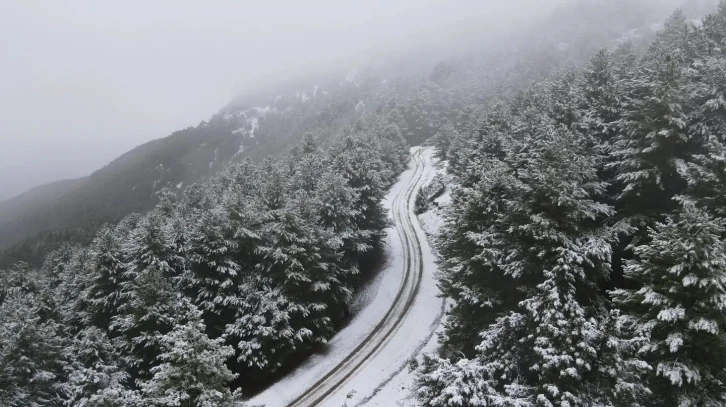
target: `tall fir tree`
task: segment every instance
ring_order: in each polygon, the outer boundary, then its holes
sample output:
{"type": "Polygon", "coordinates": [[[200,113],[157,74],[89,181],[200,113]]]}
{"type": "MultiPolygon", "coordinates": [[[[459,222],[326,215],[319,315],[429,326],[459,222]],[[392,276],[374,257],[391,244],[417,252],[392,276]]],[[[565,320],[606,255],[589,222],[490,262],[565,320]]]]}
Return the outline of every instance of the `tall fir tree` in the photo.
{"type": "Polygon", "coordinates": [[[159,344],[160,336],[170,331],[173,326],[174,302],[177,290],[173,285],[172,278],[174,271],[171,265],[178,256],[164,231],[163,218],[156,212],[152,212],[142,220],[131,234],[125,248],[126,256],[130,259],[121,289],[119,315],[112,320],[111,329],[121,334],[119,339],[125,352],[126,363],[133,367],[133,377],[138,378],[146,378],[150,374],[150,370],[156,363],[156,356],[159,352],[159,344]]]}
{"type": "Polygon", "coordinates": [[[60,384],[62,380],[62,369],[66,362],[66,352],[67,343],[62,325],[52,319],[44,319],[39,294],[24,293],[20,290],[10,290],[0,308],[0,381],[0,404],[9,407],[40,406],[62,406],[63,399],[60,384]]]}
{"type": "Polygon", "coordinates": [[[726,342],[723,337],[726,326],[726,255],[721,240],[725,230],[724,219],[713,217],[685,198],[681,198],[681,209],[662,223],[658,223],[649,231],[650,242],[634,246],[635,258],[626,264],[626,277],[636,282],[640,288],[628,290],[622,289],[614,291],[615,302],[638,323],[637,333],[646,341],[638,351],[653,368],[649,381],[656,405],[701,406],[726,406],[726,399],[723,390],[726,379],[726,342]]]}
{"type": "Polygon", "coordinates": [[[225,346],[223,338],[211,339],[207,336],[201,312],[188,300],[180,296],[177,300],[173,329],[159,338],[159,346],[158,363],[150,370],[151,376],[149,380],[141,382],[139,387],[143,395],[144,405],[156,407],[198,406],[230,407],[237,404],[235,399],[240,394],[231,392],[228,385],[236,377],[225,364],[227,359],[235,353],[231,346],[225,346]]]}
{"type": "Polygon", "coordinates": [[[140,395],[135,391],[131,389],[131,378],[124,368],[118,350],[103,330],[94,326],[81,330],[73,339],[69,347],[70,361],[63,369],[66,379],[61,385],[65,405],[77,407],[134,407],[143,405],[140,395]]]}

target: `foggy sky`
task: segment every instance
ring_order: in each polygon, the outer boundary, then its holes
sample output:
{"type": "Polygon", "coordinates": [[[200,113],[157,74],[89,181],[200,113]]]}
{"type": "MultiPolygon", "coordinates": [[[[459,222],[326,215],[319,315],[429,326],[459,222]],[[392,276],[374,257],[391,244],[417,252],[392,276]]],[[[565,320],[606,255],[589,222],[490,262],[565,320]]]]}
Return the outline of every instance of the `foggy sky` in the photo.
{"type": "Polygon", "coordinates": [[[303,72],[365,62],[373,55],[400,51],[412,46],[457,44],[462,38],[475,39],[524,22],[564,0],[404,0],[394,1],[374,0],[351,2],[335,0],[277,1],[92,1],[9,1],[0,3],[0,193],[0,201],[42,183],[87,175],[135,146],[209,118],[235,96],[246,89],[303,72]]]}

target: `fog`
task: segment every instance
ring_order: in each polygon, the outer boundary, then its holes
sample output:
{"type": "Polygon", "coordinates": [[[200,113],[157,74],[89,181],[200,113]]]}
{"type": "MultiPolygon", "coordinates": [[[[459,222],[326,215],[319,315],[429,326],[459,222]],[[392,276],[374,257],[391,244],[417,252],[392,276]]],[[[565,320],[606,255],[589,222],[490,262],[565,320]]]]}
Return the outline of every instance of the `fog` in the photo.
{"type": "Polygon", "coordinates": [[[514,1],[487,0],[457,1],[416,0],[348,2],[317,0],[313,1],[218,1],[30,2],[18,1],[2,2],[0,10],[0,114],[0,199],[8,198],[31,187],[56,180],[87,175],[134,146],[207,119],[241,91],[302,73],[350,64],[364,63],[368,57],[424,46],[445,47],[515,26],[556,5],[561,1],[518,0],[514,1]]]}
{"type": "MultiPolygon", "coordinates": [[[[302,74],[357,66],[378,58],[429,48],[449,50],[519,29],[533,19],[571,0],[417,0],[344,2],[331,0],[289,1],[148,1],[99,2],[82,0],[59,2],[8,1],[0,3],[0,144],[0,201],[35,186],[48,182],[87,175],[133,147],[209,118],[239,93],[302,74]]],[[[663,0],[664,8],[682,1],[663,0]]]]}

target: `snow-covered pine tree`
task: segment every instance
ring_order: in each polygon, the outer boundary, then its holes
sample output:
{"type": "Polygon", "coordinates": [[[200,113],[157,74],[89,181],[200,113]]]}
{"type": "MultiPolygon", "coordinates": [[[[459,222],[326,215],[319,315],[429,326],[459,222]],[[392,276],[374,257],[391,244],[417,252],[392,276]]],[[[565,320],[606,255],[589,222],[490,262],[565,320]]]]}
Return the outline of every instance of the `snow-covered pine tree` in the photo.
{"type": "Polygon", "coordinates": [[[87,286],[81,295],[88,304],[87,316],[85,320],[85,324],[108,330],[111,321],[119,312],[121,287],[126,269],[126,265],[123,258],[121,237],[118,228],[104,227],[99,231],[90,248],[91,266],[92,271],[87,286]]]}
{"type": "Polygon", "coordinates": [[[314,333],[305,325],[309,310],[304,301],[299,301],[301,292],[295,290],[299,284],[311,283],[304,258],[315,253],[306,253],[304,246],[310,237],[301,231],[303,220],[290,209],[290,197],[287,192],[280,168],[270,160],[266,160],[262,170],[265,175],[261,180],[261,207],[257,217],[262,220],[254,234],[259,236],[259,243],[254,249],[256,262],[252,265],[254,269],[244,275],[239,286],[241,302],[233,322],[226,325],[225,336],[236,348],[238,362],[255,371],[257,376],[266,376],[280,368],[296,350],[308,348],[314,333]]]}
{"type": "Polygon", "coordinates": [[[643,407],[648,405],[652,393],[644,379],[651,369],[650,365],[637,353],[646,340],[636,332],[639,322],[629,316],[622,316],[619,310],[613,308],[604,319],[601,330],[598,336],[598,358],[594,371],[594,376],[589,384],[592,388],[588,391],[592,396],[592,405],[620,407],[643,407]]]}
{"type": "Polygon", "coordinates": [[[2,305],[8,296],[15,291],[25,294],[36,294],[41,293],[48,288],[43,286],[49,282],[45,279],[41,278],[40,273],[36,270],[32,269],[28,263],[24,262],[18,262],[10,268],[0,272],[0,305],[2,305]]]}
{"type": "Polygon", "coordinates": [[[702,30],[708,42],[706,49],[715,55],[721,53],[725,45],[724,41],[726,38],[726,1],[721,0],[715,12],[709,14],[702,19],[702,30]]]}
{"type": "Polygon", "coordinates": [[[0,405],[11,407],[42,406],[62,406],[62,396],[59,384],[65,362],[67,342],[64,338],[63,328],[56,320],[43,318],[41,294],[24,291],[20,288],[9,290],[0,308],[0,372],[0,405]]]}
{"type": "Polygon", "coordinates": [[[396,124],[383,124],[387,122],[383,122],[372,125],[374,133],[376,134],[380,145],[380,157],[386,164],[393,174],[397,174],[405,170],[408,164],[409,148],[408,144],[404,138],[400,129],[396,124]]]}
{"type": "Polygon", "coordinates": [[[70,362],[64,368],[65,380],[61,385],[65,405],[71,407],[140,407],[144,405],[136,391],[131,390],[130,376],[123,368],[118,350],[109,339],[104,331],[95,326],[91,326],[79,332],[73,339],[68,351],[70,362]]]}
{"type": "Polygon", "coordinates": [[[263,378],[280,368],[283,364],[298,347],[303,348],[303,344],[308,342],[312,332],[307,329],[299,330],[292,325],[294,318],[300,318],[299,306],[291,303],[290,299],[282,292],[281,288],[272,286],[269,280],[257,274],[244,276],[240,289],[244,301],[238,312],[234,321],[226,326],[224,337],[234,345],[237,357],[237,361],[249,370],[248,377],[263,378]]]}
{"type": "Polygon", "coordinates": [[[713,217],[687,198],[680,198],[681,208],[663,223],[657,223],[649,232],[649,241],[633,247],[635,258],[626,263],[626,277],[640,288],[616,290],[613,294],[615,302],[625,314],[636,320],[638,333],[645,341],[638,353],[653,366],[648,384],[653,393],[655,405],[702,406],[726,406],[726,396],[723,391],[726,380],[726,341],[723,336],[726,330],[726,255],[722,240],[726,227],[724,219],[713,217]]]}
{"type": "Polygon", "coordinates": [[[517,308],[505,311],[499,319],[482,333],[483,342],[478,347],[484,366],[496,373],[494,377],[500,386],[516,384],[530,387],[533,402],[563,406],[588,405],[593,396],[587,393],[597,357],[597,340],[601,329],[598,311],[603,305],[598,295],[598,283],[606,279],[610,268],[610,243],[614,233],[600,225],[600,221],[614,212],[611,208],[596,201],[606,185],[597,179],[595,158],[585,150],[584,140],[576,134],[561,127],[541,129],[523,142],[527,143],[513,158],[518,184],[517,193],[505,198],[502,225],[509,234],[504,240],[501,271],[521,281],[520,291],[525,296],[517,308]]]}
{"type": "Polygon", "coordinates": [[[613,138],[617,129],[617,123],[621,116],[621,97],[618,90],[611,54],[605,49],[601,49],[590,61],[584,72],[582,87],[583,94],[585,101],[585,115],[584,120],[588,136],[592,137],[592,144],[598,147],[600,154],[607,155],[613,138]]]}
{"type": "Polygon", "coordinates": [[[480,169],[481,179],[472,187],[456,187],[452,194],[453,203],[448,213],[437,244],[442,259],[437,277],[442,294],[454,300],[454,305],[447,313],[443,341],[445,354],[457,352],[472,358],[475,354],[475,347],[480,341],[479,333],[482,328],[493,322],[499,311],[517,305],[517,285],[512,276],[504,274],[499,266],[503,259],[502,247],[504,230],[497,227],[504,205],[503,198],[510,190],[515,182],[506,164],[491,156],[480,169]]]}
{"type": "Polygon", "coordinates": [[[90,303],[83,294],[89,285],[90,280],[95,271],[92,268],[91,257],[89,247],[75,247],[73,253],[61,276],[61,282],[54,291],[53,308],[60,314],[56,318],[74,333],[78,332],[86,326],[89,315],[89,311],[90,303]]]}
{"type": "MultiPolygon", "coordinates": [[[[618,60],[605,49],[601,49],[589,62],[588,66],[584,70],[584,75],[581,85],[584,101],[582,108],[583,110],[582,128],[588,143],[596,154],[598,159],[597,165],[599,178],[609,184],[603,200],[610,204],[614,204],[616,195],[624,188],[616,179],[616,170],[610,165],[613,160],[611,152],[618,129],[618,125],[623,113],[623,97],[619,83],[621,79],[617,74],[626,74],[618,71],[618,60]]],[[[621,273],[618,268],[615,273],[621,273]]]]}
{"type": "Polygon", "coordinates": [[[267,210],[273,211],[281,209],[285,206],[287,199],[287,195],[286,184],[281,166],[275,163],[269,156],[262,164],[261,170],[264,175],[261,179],[260,194],[261,199],[267,210]]]}
{"type": "Polygon", "coordinates": [[[324,173],[320,181],[320,185],[315,197],[319,204],[318,215],[321,229],[331,232],[328,244],[331,248],[342,252],[341,265],[350,276],[359,272],[358,258],[372,249],[370,244],[371,238],[371,230],[361,230],[356,222],[361,213],[354,207],[358,197],[357,192],[348,185],[344,176],[329,170],[324,173]]]}
{"type": "Polygon", "coordinates": [[[159,352],[159,337],[170,331],[173,326],[173,319],[176,295],[178,290],[172,285],[172,276],[174,272],[171,265],[178,257],[164,230],[163,218],[156,212],[152,211],[140,221],[136,228],[131,233],[124,247],[125,257],[130,259],[121,288],[119,314],[112,320],[111,329],[121,334],[121,345],[125,352],[126,363],[133,367],[132,379],[148,377],[151,368],[157,363],[156,356],[159,352]]]}
{"type": "Polygon", "coordinates": [[[726,90],[726,58],[722,55],[723,41],[726,36],[726,15],[715,13],[705,18],[703,24],[704,39],[708,44],[699,49],[701,53],[689,67],[689,104],[695,108],[690,116],[690,131],[693,138],[701,141],[704,147],[689,160],[680,163],[679,172],[689,183],[689,194],[722,218],[726,215],[726,100],[723,95],[726,90]]]}
{"type": "Polygon", "coordinates": [[[650,51],[655,53],[666,52],[674,58],[681,59],[687,58],[693,44],[690,40],[689,35],[693,30],[693,26],[688,22],[687,17],[683,9],[676,9],[664,23],[663,29],[659,32],[655,42],[651,46],[650,51]]]}
{"type": "MultiPolygon", "coordinates": [[[[544,126],[528,126],[532,134],[523,129],[511,150],[517,153],[476,169],[481,176],[478,192],[454,197],[454,212],[466,203],[474,208],[451,216],[469,230],[445,231],[444,235],[464,240],[458,244],[452,241],[441,244],[442,256],[446,260],[442,269],[442,290],[455,294],[456,304],[444,337],[451,344],[453,335],[482,329],[481,342],[471,354],[475,359],[464,366],[443,363],[442,368],[452,370],[452,377],[477,373],[479,379],[473,382],[484,399],[474,398],[464,405],[589,405],[594,400],[603,398],[604,389],[596,385],[599,344],[603,337],[601,310],[604,305],[598,294],[598,283],[608,277],[612,231],[599,225],[602,220],[613,213],[612,209],[596,201],[606,186],[597,178],[595,157],[586,151],[583,137],[560,126],[556,127],[544,120],[544,126]]],[[[423,371],[422,381],[430,380],[438,369],[434,360],[423,371]]],[[[440,395],[423,395],[422,401],[429,403],[440,395]]],[[[449,346],[443,355],[455,356],[456,347],[449,346]]],[[[521,120],[533,123],[534,118],[525,113],[521,120]]]]}
{"type": "Polygon", "coordinates": [[[477,123],[480,128],[469,133],[463,133],[454,138],[449,156],[449,165],[446,169],[457,177],[457,182],[466,188],[475,185],[479,178],[475,169],[485,165],[485,161],[492,159],[503,160],[508,152],[510,140],[512,136],[512,126],[515,121],[508,106],[497,104],[490,109],[477,123]]]}
{"type": "Polygon", "coordinates": [[[77,250],[77,246],[70,244],[62,244],[59,248],[48,254],[41,268],[41,274],[46,275],[43,279],[48,285],[48,289],[55,289],[62,283],[64,274],[66,270],[77,250]]]}
{"type": "Polygon", "coordinates": [[[326,166],[325,157],[314,136],[310,133],[306,133],[294,152],[287,157],[291,171],[289,183],[292,191],[305,191],[312,194],[316,189],[319,179],[326,166]]]}
{"type": "Polygon", "coordinates": [[[448,153],[451,147],[452,140],[458,136],[456,129],[451,121],[446,121],[439,129],[435,136],[432,139],[436,149],[435,155],[437,159],[444,160],[448,160],[448,153]]]}
{"type": "Polygon", "coordinates": [[[236,377],[224,363],[235,353],[231,346],[225,346],[223,338],[211,339],[207,336],[201,312],[187,299],[179,295],[175,305],[176,313],[173,324],[174,328],[161,336],[158,341],[159,346],[158,363],[150,370],[151,378],[140,383],[144,406],[163,407],[193,406],[206,407],[231,407],[235,405],[238,394],[230,391],[229,384],[236,377]]]}
{"type": "Polygon", "coordinates": [[[681,162],[694,153],[698,147],[688,132],[688,120],[689,108],[686,95],[687,83],[683,67],[668,55],[662,53],[642,63],[635,78],[628,82],[625,106],[626,111],[621,120],[619,133],[614,142],[612,153],[614,161],[609,165],[617,172],[617,180],[623,184],[624,188],[619,197],[619,206],[623,207],[621,214],[627,217],[638,217],[648,221],[675,209],[672,197],[683,192],[686,185],[677,168],[681,162]]]}
{"type": "MultiPolygon", "coordinates": [[[[282,294],[288,299],[286,311],[290,319],[290,324],[295,333],[292,337],[299,338],[300,343],[292,343],[288,353],[298,347],[303,348],[326,342],[334,330],[334,325],[329,314],[328,304],[324,301],[326,292],[330,291],[335,292],[343,289],[339,280],[340,276],[336,273],[337,265],[328,263],[329,259],[324,256],[325,241],[320,240],[315,225],[311,224],[299,213],[291,208],[271,212],[270,220],[264,227],[262,234],[264,242],[260,249],[263,257],[260,266],[260,272],[272,287],[279,287],[282,294]]],[[[277,353],[269,355],[280,364],[290,355],[277,353]]]]}
{"type": "Polygon", "coordinates": [[[547,104],[550,110],[548,116],[553,119],[556,125],[560,125],[571,129],[578,130],[582,126],[581,121],[581,107],[583,103],[583,96],[577,83],[577,75],[570,70],[558,75],[549,82],[549,86],[548,95],[551,101],[547,104]]]}
{"type": "MultiPolygon", "coordinates": [[[[355,191],[357,198],[353,208],[358,214],[356,221],[359,230],[363,231],[368,237],[365,243],[375,250],[379,249],[382,239],[385,234],[384,230],[388,224],[387,215],[381,204],[382,199],[385,195],[385,186],[392,181],[392,173],[381,159],[377,149],[380,147],[370,135],[362,132],[358,132],[347,136],[340,142],[332,148],[333,160],[331,164],[331,171],[344,175],[348,185],[355,191]]],[[[367,252],[365,256],[359,256],[359,262],[375,261],[376,257],[367,252]]]]}
{"type": "Polygon", "coordinates": [[[467,407],[492,407],[527,406],[531,404],[525,399],[517,400],[516,396],[512,397],[501,397],[488,379],[489,374],[476,359],[470,360],[463,357],[454,363],[448,359],[432,355],[424,355],[424,359],[415,378],[415,396],[420,400],[424,401],[426,406],[435,407],[448,407],[452,406],[467,407]]]}
{"type": "MultiPolygon", "coordinates": [[[[305,251],[311,255],[305,268],[309,273],[310,282],[307,288],[307,301],[312,308],[311,315],[316,327],[313,331],[315,335],[321,337],[324,344],[333,335],[337,321],[343,316],[347,314],[347,305],[351,297],[351,286],[355,283],[354,276],[358,273],[358,269],[349,267],[344,258],[344,249],[339,246],[339,237],[338,232],[326,227],[323,223],[319,215],[322,204],[315,196],[310,196],[306,193],[298,193],[292,202],[294,210],[302,220],[302,231],[308,235],[311,246],[305,247],[305,251]],[[323,323],[317,323],[316,318],[322,319],[323,323]],[[317,312],[322,315],[316,317],[317,312]]],[[[351,250],[352,255],[350,259],[359,252],[351,250]]],[[[301,299],[305,298],[304,293],[301,299]]]]}
{"type": "Polygon", "coordinates": [[[237,239],[235,239],[235,224],[229,221],[229,215],[222,206],[217,206],[209,210],[197,213],[190,218],[189,242],[185,255],[190,265],[182,276],[184,290],[194,297],[196,305],[205,313],[205,321],[210,334],[217,338],[224,332],[225,326],[233,320],[240,305],[239,285],[241,281],[241,267],[235,260],[239,257],[237,239]]]}

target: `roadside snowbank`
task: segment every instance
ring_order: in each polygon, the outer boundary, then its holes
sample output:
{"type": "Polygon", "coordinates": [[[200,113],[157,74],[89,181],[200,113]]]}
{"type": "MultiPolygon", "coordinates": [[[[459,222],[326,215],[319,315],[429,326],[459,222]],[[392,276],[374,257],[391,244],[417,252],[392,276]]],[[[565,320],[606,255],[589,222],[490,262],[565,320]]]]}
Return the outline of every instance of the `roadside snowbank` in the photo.
{"type": "MultiPolygon", "coordinates": [[[[263,405],[270,407],[285,406],[308,388],[327,372],[339,363],[363,341],[392,305],[404,273],[403,247],[395,228],[388,228],[386,242],[389,259],[383,270],[362,290],[354,304],[359,310],[348,326],[335,335],[322,352],[315,354],[290,374],[246,403],[250,406],[263,405]]],[[[442,308],[442,300],[437,296],[439,292],[434,278],[435,258],[420,226],[417,222],[414,227],[421,240],[423,255],[423,278],[418,296],[398,329],[366,364],[321,405],[339,407],[346,403],[350,407],[365,402],[389,387],[400,373],[407,371],[407,362],[424,348],[431,339],[433,330],[438,326],[442,308]]],[[[413,165],[406,170],[388,193],[383,204],[390,211],[394,199],[414,173],[413,165]]],[[[423,153],[425,157],[424,177],[432,177],[435,170],[432,160],[432,149],[426,149],[423,153]]],[[[391,406],[390,400],[384,405],[391,406]]],[[[412,153],[420,148],[412,148],[412,153]]]]}
{"type": "MultiPolygon", "coordinates": [[[[433,324],[429,327],[427,335],[420,340],[418,347],[404,368],[394,376],[380,386],[374,396],[357,404],[348,403],[348,406],[383,407],[399,406],[404,407],[413,407],[417,405],[414,395],[414,376],[411,366],[411,359],[415,358],[420,363],[423,359],[422,354],[437,352],[438,346],[438,334],[441,330],[441,324],[443,317],[444,305],[441,299],[437,299],[439,307],[437,317],[433,324]]],[[[451,185],[447,185],[446,191],[433,201],[438,205],[432,205],[428,211],[418,215],[419,221],[429,243],[434,241],[444,220],[443,216],[446,206],[451,202],[451,185]]],[[[441,163],[433,162],[435,168],[430,174],[427,180],[428,184],[437,174],[445,174],[446,166],[441,163]]],[[[436,256],[433,250],[431,255],[436,256]]]]}

